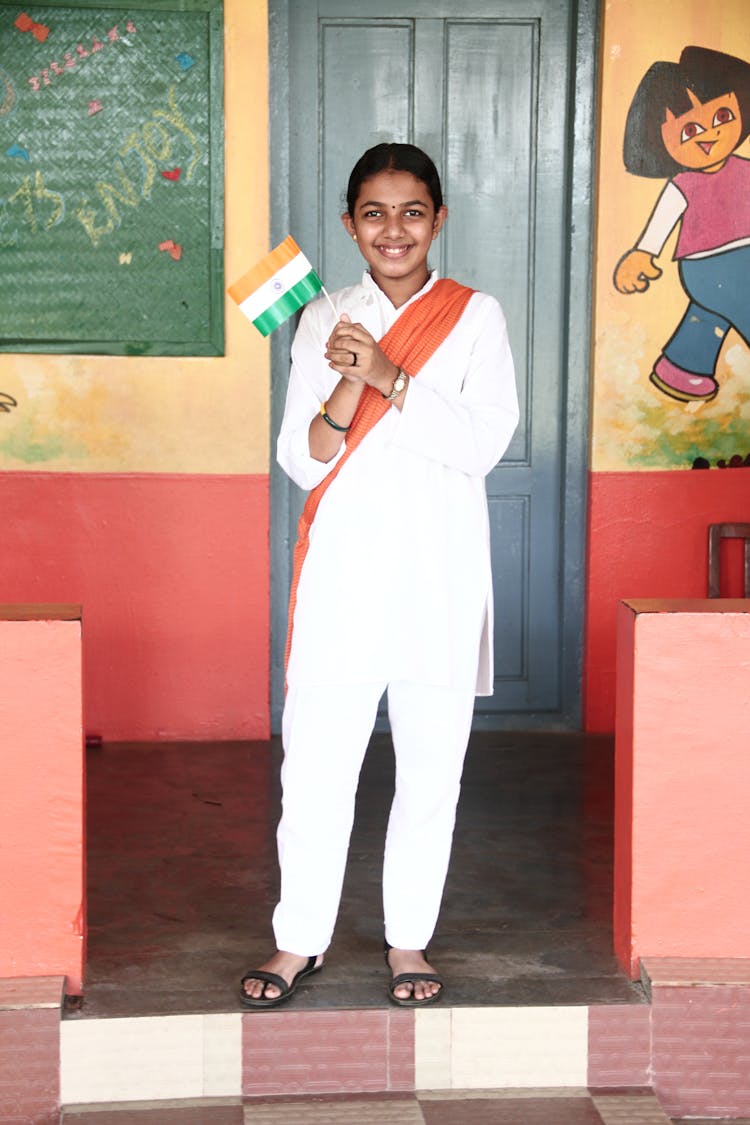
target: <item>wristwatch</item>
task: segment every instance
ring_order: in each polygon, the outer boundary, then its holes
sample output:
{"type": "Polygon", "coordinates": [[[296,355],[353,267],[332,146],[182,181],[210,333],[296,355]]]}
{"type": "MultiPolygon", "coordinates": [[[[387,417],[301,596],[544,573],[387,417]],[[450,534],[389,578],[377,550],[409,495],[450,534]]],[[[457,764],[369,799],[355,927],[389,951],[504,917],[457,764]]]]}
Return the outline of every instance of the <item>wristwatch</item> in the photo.
{"type": "Polygon", "coordinates": [[[408,380],[408,376],[403,370],[399,370],[389,394],[382,396],[388,401],[394,401],[401,393],[404,389],[408,380]]]}

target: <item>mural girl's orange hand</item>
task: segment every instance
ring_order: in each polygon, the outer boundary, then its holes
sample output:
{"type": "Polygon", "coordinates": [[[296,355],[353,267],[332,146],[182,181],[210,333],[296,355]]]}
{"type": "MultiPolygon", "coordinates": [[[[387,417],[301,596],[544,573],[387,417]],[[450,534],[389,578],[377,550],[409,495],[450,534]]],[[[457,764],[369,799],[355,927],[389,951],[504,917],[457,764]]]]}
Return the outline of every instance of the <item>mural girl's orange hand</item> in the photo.
{"type": "Polygon", "coordinates": [[[655,263],[654,257],[646,251],[636,249],[627,252],[619,261],[614,272],[614,284],[618,291],[625,294],[636,292],[643,292],[648,289],[651,281],[658,279],[663,272],[655,263]]]}

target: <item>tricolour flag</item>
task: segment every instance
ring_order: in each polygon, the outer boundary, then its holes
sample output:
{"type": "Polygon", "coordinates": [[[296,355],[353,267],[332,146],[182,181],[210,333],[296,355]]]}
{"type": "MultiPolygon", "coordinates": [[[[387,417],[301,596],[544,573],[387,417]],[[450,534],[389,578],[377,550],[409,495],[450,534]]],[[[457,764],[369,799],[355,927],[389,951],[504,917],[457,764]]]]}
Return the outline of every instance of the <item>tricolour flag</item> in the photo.
{"type": "Polygon", "coordinates": [[[324,288],[322,282],[292,237],[288,237],[261,260],[238,281],[227,289],[230,295],[263,336],[268,335],[324,288]]]}

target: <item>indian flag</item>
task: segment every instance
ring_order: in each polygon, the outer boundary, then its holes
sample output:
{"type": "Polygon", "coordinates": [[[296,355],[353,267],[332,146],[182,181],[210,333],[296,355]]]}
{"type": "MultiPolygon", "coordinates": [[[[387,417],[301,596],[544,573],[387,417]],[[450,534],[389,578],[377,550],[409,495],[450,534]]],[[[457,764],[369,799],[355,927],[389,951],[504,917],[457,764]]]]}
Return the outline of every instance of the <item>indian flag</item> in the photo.
{"type": "Polygon", "coordinates": [[[292,237],[288,237],[261,260],[240,279],[228,289],[230,295],[263,336],[267,336],[324,288],[322,282],[292,237]]]}

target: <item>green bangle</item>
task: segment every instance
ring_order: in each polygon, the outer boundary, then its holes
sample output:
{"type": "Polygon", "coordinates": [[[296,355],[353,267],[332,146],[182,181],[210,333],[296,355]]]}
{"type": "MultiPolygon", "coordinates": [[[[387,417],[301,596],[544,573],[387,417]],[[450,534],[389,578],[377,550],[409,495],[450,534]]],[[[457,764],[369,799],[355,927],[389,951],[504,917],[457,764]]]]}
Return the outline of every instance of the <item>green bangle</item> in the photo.
{"type": "Polygon", "coordinates": [[[322,402],[320,410],[320,414],[326,423],[335,430],[342,433],[346,433],[351,428],[348,426],[342,426],[336,423],[328,414],[326,408],[328,403],[322,402]]]}

